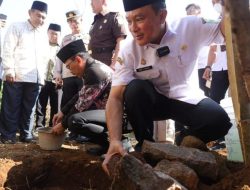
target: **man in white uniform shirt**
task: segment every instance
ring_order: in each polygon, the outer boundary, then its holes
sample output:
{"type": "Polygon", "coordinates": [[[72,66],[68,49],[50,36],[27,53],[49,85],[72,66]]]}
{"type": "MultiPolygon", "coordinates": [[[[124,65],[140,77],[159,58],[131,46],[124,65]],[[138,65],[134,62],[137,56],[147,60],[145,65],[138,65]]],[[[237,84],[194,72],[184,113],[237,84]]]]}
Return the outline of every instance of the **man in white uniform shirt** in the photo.
{"type": "Polygon", "coordinates": [[[49,126],[52,127],[52,121],[53,117],[58,111],[58,91],[57,87],[53,78],[53,73],[56,61],[56,55],[58,52],[60,48],[58,43],[61,33],[61,26],[57,24],[53,23],[50,23],[47,33],[48,34],[49,46],[49,55],[48,53],[49,59],[47,63],[45,74],[45,83],[43,87],[42,87],[37,101],[36,110],[36,126],[35,128],[41,127],[45,127],[46,123],[47,111],[47,105],[49,101],[50,109],[49,126]]]}
{"type": "Polygon", "coordinates": [[[213,42],[220,42],[224,40],[222,33],[225,27],[219,23],[207,23],[204,19],[197,17],[185,17],[178,22],[173,30],[169,29],[166,22],[167,11],[166,10],[165,0],[147,0],[143,1],[123,0],[129,29],[133,37],[133,40],[126,40],[119,54],[115,69],[112,82],[112,86],[106,108],[106,115],[110,141],[110,146],[103,163],[103,167],[108,173],[107,165],[112,155],[117,154],[125,155],[126,151],[123,149],[121,141],[123,105],[125,104],[127,114],[138,142],[135,148],[139,152],[144,140],[154,141],[153,136],[153,121],[157,120],[172,119],[188,126],[180,131],[181,139],[188,135],[192,135],[206,143],[224,136],[228,131],[232,125],[228,116],[224,110],[216,103],[210,99],[206,98],[198,86],[190,84],[190,79],[194,73],[197,77],[197,71],[195,67],[198,52],[202,46],[211,44],[213,42]]]}
{"type": "MultiPolygon", "coordinates": [[[[212,78],[210,90],[210,98],[219,104],[222,99],[224,99],[229,86],[228,70],[227,66],[227,62],[226,45],[224,44],[214,44],[210,46],[210,48],[208,56],[207,65],[203,75],[204,79],[208,80],[211,78],[211,74],[212,74],[212,78]]],[[[215,141],[215,142],[212,147],[209,148],[212,150],[214,150],[226,148],[225,139],[224,137],[215,141]]]]}
{"type": "Polygon", "coordinates": [[[1,34],[2,28],[4,28],[6,23],[7,17],[8,16],[4,14],[0,14],[0,89],[1,91],[2,83],[2,76],[3,74],[2,61],[1,53],[2,49],[2,45],[1,36],[2,38],[1,34]]]}
{"type": "Polygon", "coordinates": [[[44,83],[44,76],[48,53],[47,52],[48,42],[45,30],[42,30],[42,26],[47,15],[47,4],[40,1],[34,1],[29,12],[29,20],[12,24],[8,29],[4,40],[3,49],[3,64],[4,74],[3,95],[1,107],[1,111],[0,130],[2,143],[15,143],[17,130],[19,129],[20,135],[19,140],[22,142],[30,142],[32,139],[32,132],[34,115],[35,105],[39,92],[39,85],[44,83]]]}
{"type": "Polygon", "coordinates": [[[211,69],[212,71],[212,78],[210,92],[210,98],[214,100],[216,102],[220,104],[220,101],[225,98],[226,92],[229,86],[227,62],[226,45],[224,44],[214,44],[210,46],[210,48],[208,56],[207,65],[205,70],[203,74],[203,77],[208,81],[211,76],[211,69]]]}

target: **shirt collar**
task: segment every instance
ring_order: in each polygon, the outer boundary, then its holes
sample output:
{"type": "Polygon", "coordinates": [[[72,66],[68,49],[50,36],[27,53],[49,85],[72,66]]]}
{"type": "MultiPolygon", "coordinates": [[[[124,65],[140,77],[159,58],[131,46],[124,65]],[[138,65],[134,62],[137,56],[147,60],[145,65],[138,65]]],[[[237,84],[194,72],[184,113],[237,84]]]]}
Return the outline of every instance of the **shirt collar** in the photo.
{"type": "Polygon", "coordinates": [[[40,28],[42,27],[38,27],[36,28],[31,24],[30,20],[27,20],[27,26],[30,31],[35,30],[40,31],[41,29],[40,28]]]}
{"type": "Polygon", "coordinates": [[[97,20],[102,18],[109,13],[109,10],[106,8],[105,7],[102,11],[94,16],[94,20],[92,24],[93,25],[96,21],[97,20]]]}
{"type": "Polygon", "coordinates": [[[104,16],[108,14],[110,11],[106,8],[104,7],[102,11],[99,13],[104,16]]]}
{"type": "Polygon", "coordinates": [[[172,36],[176,34],[167,26],[167,23],[166,25],[166,31],[162,38],[160,42],[160,44],[155,44],[149,43],[143,47],[145,48],[143,49],[148,49],[150,47],[154,49],[156,49],[165,45],[166,45],[165,42],[171,38],[174,37],[172,36]]]}

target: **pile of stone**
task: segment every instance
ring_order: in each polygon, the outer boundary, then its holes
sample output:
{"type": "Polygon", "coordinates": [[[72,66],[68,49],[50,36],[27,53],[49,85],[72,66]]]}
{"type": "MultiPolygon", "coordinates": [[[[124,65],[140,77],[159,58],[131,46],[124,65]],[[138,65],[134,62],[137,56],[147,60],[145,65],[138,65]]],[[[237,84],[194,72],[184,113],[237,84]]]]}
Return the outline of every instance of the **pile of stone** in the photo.
{"type": "Polygon", "coordinates": [[[193,145],[191,142],[191,146],[197,148],[190,148],[190,140],[186,145],[189,147],[183,146],[176,146],[172,144],[154,143],[145,141],[142,150],[143,159],[138,159],[132,155],[127,155],[121,158],[120,156],[114,155],[108,167],[113,181],[111,189],[136,190],[194,190],[205,189],[201,186],[204,185],[203,181],[210,183],[215,183],[230,173],[226,166],[225,160],[221,159],[213,152],[207,151],[206,147],[196,142],[193,145]]]}

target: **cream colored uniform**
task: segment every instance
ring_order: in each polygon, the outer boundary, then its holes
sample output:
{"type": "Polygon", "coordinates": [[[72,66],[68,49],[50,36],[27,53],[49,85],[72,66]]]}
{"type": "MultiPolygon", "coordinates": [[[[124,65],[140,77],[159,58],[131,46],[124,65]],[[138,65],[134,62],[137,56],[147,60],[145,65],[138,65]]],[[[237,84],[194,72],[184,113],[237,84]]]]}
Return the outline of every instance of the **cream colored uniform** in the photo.
{"type": "Polygon", "coordinates": [[[176,22],[171,29],[168,28],[159,45],[153,44],[148,44],[144,46],[140,46],[136,44],[135,40],[125,40],[118,58],[115,69],[115,74],[113,75],[112,86],[125,85],[129,84],[134,79],[142,79],[151,81],[158,92],[170,98],[180,100],[192,104],[196,104],[205,97],[199,88],[197,79],[194,85],[192,78],[196,75],[197,77],[197,69],[195,69],[197,56],[201,47],[211,44],[213,42],[218,43],[223,42],[224,38],[220,31],[219,23],[208,23],[201,18],[189,16],[191,17],[185,17],[176,22]],[[170,50],[169,54],[159,58],[156,53],[157,49],[164,46],[168,46],[170,50]]]}

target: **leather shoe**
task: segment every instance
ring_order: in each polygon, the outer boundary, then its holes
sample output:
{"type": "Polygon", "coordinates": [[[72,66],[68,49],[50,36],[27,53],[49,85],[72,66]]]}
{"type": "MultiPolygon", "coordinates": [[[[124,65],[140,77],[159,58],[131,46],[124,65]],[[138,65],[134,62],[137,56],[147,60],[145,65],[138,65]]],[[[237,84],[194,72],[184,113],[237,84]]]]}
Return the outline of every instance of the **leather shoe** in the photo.
{"type": "Polygon", "coordinates": [[[7,144],[15,144],[16,142],[16,140],[12,139],[7,139],[1,138],[0,141],[0,143],[7,144]]]}
{"type": "Polygon", "coordinates": [[[88,153],[95,156],[100,156],[104,154],[108,151],[108,147],[95,147],[87,149],[87,153],[88,153]]]}
{"type": "Polygon", "coordinates": [[[34,143],[35,141],[36,140],[32,137],[28,138],[26,137],[23,137],[19,138],[19,141],[25,143],[34,143]]]}

